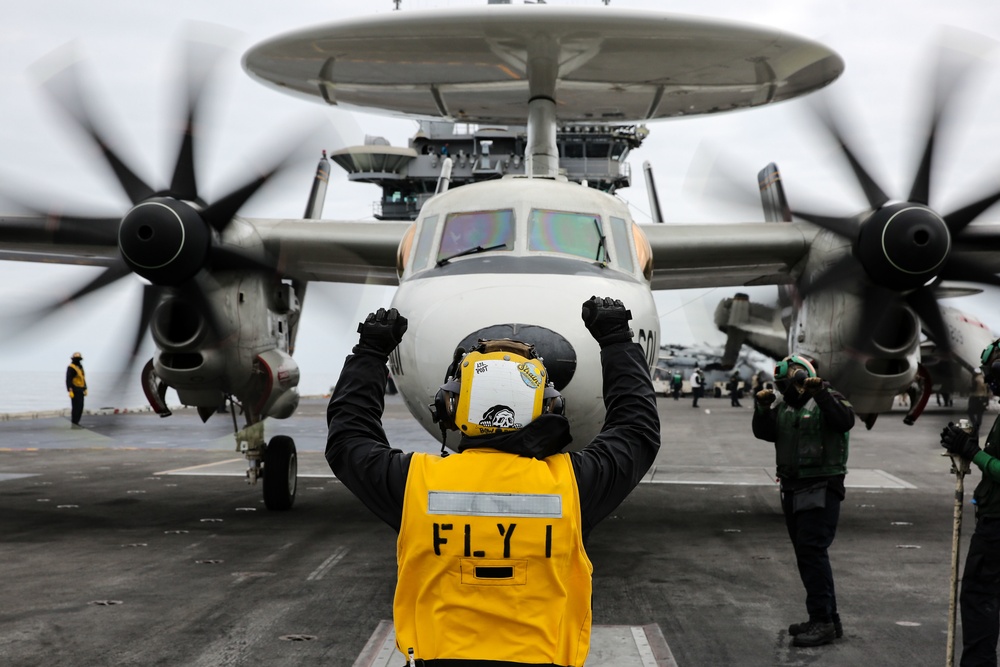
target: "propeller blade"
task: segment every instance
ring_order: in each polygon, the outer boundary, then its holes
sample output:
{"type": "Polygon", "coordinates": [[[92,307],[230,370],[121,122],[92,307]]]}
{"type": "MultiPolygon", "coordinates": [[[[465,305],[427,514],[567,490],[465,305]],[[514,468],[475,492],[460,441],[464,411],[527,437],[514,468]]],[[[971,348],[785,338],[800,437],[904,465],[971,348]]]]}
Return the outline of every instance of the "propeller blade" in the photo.
{"type": "Polygon", "coordinates": [[[103,271],[95,278],[74,292],[69,296],[43,309],[49,312],[53,312],[58,308],[73,302],[87,295],[113,283],[131,273],[129,268],[119,261],[119,263],[107,268],[103,271]]]}
{"type": "Polygon", "coordinates": [[[236,189],[207,207],[202,214],[204,220],[217,231],[221,232],[229,223],[246,202],[273,176],[277,173],[278,168],[276,167],[263,175],[236,189]]]}
{"type": "Polygon", "coordinates": [[[202,218],[217,231],[222,232],[246,202],[254,196],[269,180],[290,167],[303,156],[302,152],[310,143],[316,141],[322,126],[311,124],[303,129],[297,130],[296,136],[283,141],[280,158],[271,162],[270,166],[262,169],[259,176],[236,188],[226,195],[206,207],[202,213],[202,218]]]}
{"type": "Polygon", "coordinates": [[[178,198],[190,201],[198,201],[198,194],[194,154],[195,135],[198,128],[197,119],[208,80],[221,62],[223,56],[227,51],[221,46],[200,41],[188,41],[184,52],[185,68],[185,94],[186,104],[181,139],[170,187],[171,194],[178,198]]]}
{"type": "Polygon", "coordinates": [[[967,282],[973,282],[1000,286],[1000,277],[984,264],[972,257],[964,257],[960,259],[953,257],[942,271],[940,279],[967,282]]]}
{"type": "MultiPolygon", "coordinates": [[[[125,407],[123,403],[129,386],[136,382],[135,368],[138,361],[138,354],[149,327],[152,315],[162,296],[163,288],[155,285],[144,285],[140,310],[134,337],[129,356],[118,372],[109,393],[109,398],[111,405],[125,407]]],[[[117,428],[113,423],[109,428],[113,432],[117,428]]]]}
{"type": "Polygon", "coordinates": [[[78,245],[117,246],[119,219],[111,218],[50,215],[37,211],[32,211],[33,216],[0,216],[0,237],[4,242],[19,243],[51,243],[59,245],[78,245]]]}
{"type": "Polygon", "coordinates": [[[924,150],[909,193],[908,201],[929,205],[930,182],[935,144],[940,133],[942,122],[954,101],[956,91],[970,75],[977,65],[985,62],[984,56],[993,44],[981,43],[982,37],[963,31],[954,31],[942,35],[942,41],[938,48],[934,68],[935,72],[932,87],[931,111],[924,150]]]}
{"type": "Polygon", "coordinates": [[[50,317],[63,307],[81,298],[113,283],[130,274],[130,270],[119,260],[118,264],[105,268],[100,274],[68,296],[35,309],[9,315],[4,327],[4,337],[16,338],[27,333],[50,317]]]}
{"type": "Polygon", "coordinates": [[[935,297],[933,289],[929,287],[923,287],[912,292],[904,297],[906,301],[918,316],[929,336],[941,351],[947,354],[951,353],[951,344],[950,337],[939,306],[935,297]]]}
{"type": "Polygon", "coordinates": [[[840,148],[848,161],[856,177],[859,184],[864,192],[872,210],[876,210],[889,201],[888,196],[857,158],[855,152],[851,149],[847,140],[834,119],[830,107],[814,105],[813,108],[820,122],[840,148]]]}
{"type": "Polygon", "coordinates": [[[943,217],[953,237],[960,233],[963,230],[983,212],[1000,200],[1000,190],[962,208],[956,210],[944,216],[943,217]]]}
{"type": "Polygon", "coordinates": [[[141,202],[154,194],[154,190],[139,177],[111,147],[97,128],[91,113],[84,100],[87,96],[82,92],[80,77],[75,65],[70,65],[40,84],[50,97],[80,128],[95,143],[114,173],[119,183],[133,204],[141,202]]]}
{"type": "Polygon", "coordinates": [[[940,120],[940,112],[935,109],[924,150],[908,196],[908,201],[928,205],[930,192],[930,178],[934,146],[940,120]]]}

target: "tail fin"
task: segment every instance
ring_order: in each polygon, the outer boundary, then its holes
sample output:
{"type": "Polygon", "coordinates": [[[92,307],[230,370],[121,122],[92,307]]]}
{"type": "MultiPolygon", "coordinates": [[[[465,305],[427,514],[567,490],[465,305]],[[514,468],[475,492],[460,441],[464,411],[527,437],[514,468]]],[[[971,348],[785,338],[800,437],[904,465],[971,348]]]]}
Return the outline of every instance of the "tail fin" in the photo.
{"type": "MultiPolygon", "coordinates": [[[[779,170],[776,164],[771,162],[758,173],[758,181],[764,217],[767,222],[792,222],[792,214],[784,190],[779,170]]],[[[779,304],[783,309],[792,303],[792,296],[787,285],[778,285],[779,304]]]]}

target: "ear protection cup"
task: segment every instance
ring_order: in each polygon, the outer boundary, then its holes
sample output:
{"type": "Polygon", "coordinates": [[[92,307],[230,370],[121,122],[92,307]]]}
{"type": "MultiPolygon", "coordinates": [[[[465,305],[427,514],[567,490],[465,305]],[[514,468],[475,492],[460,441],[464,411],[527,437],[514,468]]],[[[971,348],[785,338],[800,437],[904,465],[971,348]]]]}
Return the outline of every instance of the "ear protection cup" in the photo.
{"type": "Polygon", "coordinates": [[[801,374],[801,369],[805,369],[808,377],[818,377],[813,365],[809,360],[804,357],[796,355],[791,355],[776,363],[774,370],[774,377],[777,388],[783,393],[788,387],[791,381],[789,374],[794,372],[801,374]],[[793,371],[793,366],[800,366],[799,370],[793,371]]]}
{"type": "MultiPolygon", "coordinates": [[[[1000,340],[991,343],[984,349],[981,355],[981,365],[984,367],[990,359],[991,356],[996,352],[998,344],[1000,344],[1000,340]]],[[[983,367],[984,373],[985,369],[983,367]]]]}
{"type": "Polygon", "coordinates": [[[433,421],[439,423],[445,428],[451,430],[457,430],[458,428],[455,422],[455,417],[460,383],[457,378],[451,377],[446,383],[439,388],[435,395],[432,416],[433,421]]]}
{"type": "Polygon", "coordinates": [[[551,383],[546,387],[543,399],[543,413],[565,415],[565,399],[554,387],[551,383]]]}

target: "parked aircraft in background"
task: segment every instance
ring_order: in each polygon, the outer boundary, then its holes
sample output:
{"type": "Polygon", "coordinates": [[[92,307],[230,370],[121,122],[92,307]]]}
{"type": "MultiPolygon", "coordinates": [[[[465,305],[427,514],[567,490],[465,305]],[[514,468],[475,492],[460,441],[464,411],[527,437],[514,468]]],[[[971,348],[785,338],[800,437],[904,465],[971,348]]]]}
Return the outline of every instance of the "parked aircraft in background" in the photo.
{"type": "Polygon", "coordinates": [[[690,377],[696,366],[704,372],[706,386],[711,388],[707,395],[722,396],[726,391],[726,386],[734,374],[738,372],[741,388],[747,391],[751,390],[753,377],[759,373],[761,381],[772,381],[775,360],[767,355],[747,347],[742,348],[734,360],[725,359],[725,348],[708,345],[684,345],[667,343],[662,346],[656,366],[653,370],[653,381],[656,392],[661,395],[671,394],[670,379],[674,373],[680,373],[682,380],[682,392],[685,396],[690,393],[690,377]]]}

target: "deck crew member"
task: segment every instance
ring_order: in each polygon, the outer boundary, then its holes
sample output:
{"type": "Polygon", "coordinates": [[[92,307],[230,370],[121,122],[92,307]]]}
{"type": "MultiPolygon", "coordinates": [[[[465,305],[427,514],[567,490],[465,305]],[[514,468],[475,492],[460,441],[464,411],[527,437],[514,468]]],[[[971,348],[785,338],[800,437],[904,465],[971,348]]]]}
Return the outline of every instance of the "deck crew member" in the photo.
{"type": "Polygon", "coordinates": [[[582,666],[588,654],[591,628],[592,566],[583,547],[591,530],[621,503],[651,466],[659,447],[659,420],[647,362],[628,325],[631,314],[620,301],[592,296],[582,306],[583,323],[600,345],[606,418],[601,432],[580,452],[560,453],[572,440],[562,398],[549,382],[543,363],[530,345],[509,340],[481,341],[454,365],[435,402],[437,419],[462,433],[457,455],[441,456],[391,449],[381,423],[388,356],[404,335],[407,320],[394,309],[372,313],[359,327],[360,341],[346,361],[328,408],[329,431],[326,456],[336,476],[380,518],[398,532],[394,621],[398,650],[424,665],[539,665],[582,666]]]}
{"type": "Polygon", "coordinates": [[[841,503],[845,496],[844,481],[848,456],[849,430],[854,426],[855,416],[850,403],[827,382],[819,377],[812,362],[804,357],[792,355],[778,362],[773,377],[782,397],[777,403],[774,391],[766,389],[756,393],[752,426],[755,437],[775,443],[777,475],[780,482],[782,507],[789,536],[793,545],[798,570],[806,592],[807,621],[793,624],[788,628],[795,646],[818,646],[830,643],[843,635],[828,552],[836,533],[841,503]]]}

